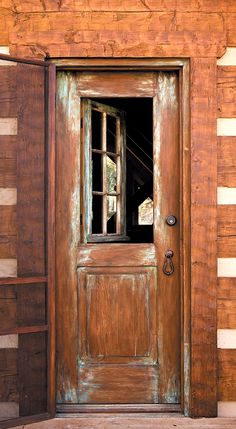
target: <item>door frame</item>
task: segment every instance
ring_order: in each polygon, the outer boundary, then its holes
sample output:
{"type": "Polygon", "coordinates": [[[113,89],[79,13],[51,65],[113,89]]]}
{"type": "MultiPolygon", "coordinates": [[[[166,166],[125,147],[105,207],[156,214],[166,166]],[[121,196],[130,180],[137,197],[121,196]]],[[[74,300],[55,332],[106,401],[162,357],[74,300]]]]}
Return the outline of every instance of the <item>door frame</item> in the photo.
{"type": "MultiPolygon", "coordinates": [[[[182,304],[181,319],[181,400],[183,414],[195,417],[217,416],[216,377],[217,373],[216,362],[216,307],[214,299],[216,292],[216,280],[214,285],[212,280],[216,278],[216,270],[211,258],[206,259],[205,267],[201,268],[202,256],[195,251],[194,243],[196,230],[190,222],[200,214],[207,217],[213,231],[212,237],[216,229],[216,213],[214,209],[215,196],[214,181],[216,177],[216,164],[214,159],[213,168],[209,170],[209,165],[201,165],[200,173],[196,171],[196,160],[205,155],[208,160],[212,155],[212,148],[215,142],[212,137],[209,144],[202,150],[202,144],[198,145],[197,132],[191,125],[192,114],[190,108],[191,103],[196,95],[189,92],[195,84],[196,91],[198,80],[197,73],[202,74],[201,70],[209,71],[209,58],[201,61],[185,59],[170,59],[98,58],[68,58],[64,59],[51,59],[58,71],[112,71],[116,70],[139,71],[179,70],[180,94],[180,144],[182,157],[181,174],[181,193],[180,198],[182,202],[181,208],[182,216],[180,252],[180,271],[182,304]],[[202,273],[210,269],[212,274],[208,282],[210,289],[209,293],[201,296],[202,288],[198,291],[199,282],[203,280],[202,273]],[[202,365],[202,361],[206,360],[205,339],[210,346],[211,353],[208,357],[206,366],[202,365]],[[212,186],[207,193],[204,189],[204,181],[201,181],[201,177],[207,177],[212,186]],[[203,192],[205,208],[201,209],[201,199],[197,202],[197,196],[203,192]],[[199,338],[201,329],[207,330],[207,338],[199,338]],[[201,322],[200,317],[206,318],[203,328],[201,322]],[[207,324],[209,319],[211,323],[208,328],[207,324]],[[210,378],[207,372],[210,367],[210,378]],[[193,134],[195,139],[191,144],[193,134]],[[195,209],[199,210],[195,216],[195,209]]],[[[206,100],[212,96],[214,89],[215,79],[205,90],[206,100]]],[[[202,110],[200,104],[196,109],[195,115],[202,110]]],[[[203,239],[201,245],[207,245],[207,238],[203,239]]],[[[212,118],[214,106],[211,107],[209,114],[212,118]]],[[[213,129],[212,125],[208,124],[209,131],[213,129]]],[[[212,58],[210,67],[214,67],[212,58]]],[[[200,122],[204,121],[201,116],[200,122]]]]}

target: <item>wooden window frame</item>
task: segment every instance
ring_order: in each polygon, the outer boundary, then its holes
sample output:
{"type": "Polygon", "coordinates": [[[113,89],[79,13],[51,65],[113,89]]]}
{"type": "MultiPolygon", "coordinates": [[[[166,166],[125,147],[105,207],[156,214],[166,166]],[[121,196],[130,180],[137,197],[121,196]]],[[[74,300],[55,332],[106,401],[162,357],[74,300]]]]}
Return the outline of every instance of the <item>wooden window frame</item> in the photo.
{"type": "Polygon", "coordinates": [[[84,242],[99,242],[126,241],[125,202],[126,204],[125,191],[125,179],[126,174],[125,157],[125,148],[126,144],[125,133],[125,112],[109,107],[109,112],[106,105],[88,99],[82,99],[82,106],[84,154],[84,168],[82,182],[84,183],[83,198],[82,225],[82,236],[84,242]],[[107,192],[106,157],[108,153],[106,144],[107,124],[107,114],[117,119],[116,125],[117,129],[116,143],[118,147],[118,152],[116,152],[117,162],[117,190],[113,193],[107,192]],[[101,153],[102,159],[102,173],[103,179],[101,192],[95,191],[92,187],[92,152],[101,153]],[[102,143],[102,147],[100,151],[92,148],[92,110],[100,111],[102,115],[102,133],[101,137],[102,143]],[[102,233],[96,235],[92,230],[92,207],[94,194],[102,196],[102,211],[101,215],[102,221],[102,233]],[[117,197],[117,206],[116,233],[108,233],[106,217],[107,209],[107,203],[106,196],[113,195],[117,197]]]}
{"type": "MultiPolygon", "coordinates": [[[[67,58],[51,60],[56,64],[58,70],[107,71],[123,70],[138,71],[179,70],[180,76],[181,103],[180,122],[181,126],[180,135],[182,162],[181,212],[182,216],[181,266],[182,322],[182,344],[181,351],[182,373],[182,409],[185,415],[189,415],[193,417],[213,417],[217,415],[217,360],[216,337],[217,328],[216,323],[216,286],[217,282],[216,267],[216,199],[217,172],[216,135],[216,108],[214,104],[216,97],[216,58],[167,59],[111,58],[67,58]],[[201,78],[208,83],[203,86],[200,82],[201,78]],[[208,230],[204,229],[206,223],[211,226],[208,230]],[[210,243],[210,252],[206,251],[210,243]],[[214,101],[209,106],[209,99],[214,101]],[[208,354],[206,360],[206,345],[208,354]]],[[[74,260],[77,260],[75,251],[74,260]]]]}

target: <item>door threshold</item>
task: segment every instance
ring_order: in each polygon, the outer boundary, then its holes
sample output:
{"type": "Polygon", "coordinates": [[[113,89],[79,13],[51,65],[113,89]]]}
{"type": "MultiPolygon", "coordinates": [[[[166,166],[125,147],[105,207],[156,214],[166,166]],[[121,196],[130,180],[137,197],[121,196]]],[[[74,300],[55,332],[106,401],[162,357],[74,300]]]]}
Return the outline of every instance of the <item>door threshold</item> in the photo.
{"type": "Polygon", "coordinates": [[[180,404],[108,404],[91,405],[85,404],[57,404],[57,411],[58,417],[65,417],[65,414],[93,414],[103,414],[110,413],[114,414],[133,413],[145,413],[143,414],[150,413],[181,413],[182,409],[180,404]]]}

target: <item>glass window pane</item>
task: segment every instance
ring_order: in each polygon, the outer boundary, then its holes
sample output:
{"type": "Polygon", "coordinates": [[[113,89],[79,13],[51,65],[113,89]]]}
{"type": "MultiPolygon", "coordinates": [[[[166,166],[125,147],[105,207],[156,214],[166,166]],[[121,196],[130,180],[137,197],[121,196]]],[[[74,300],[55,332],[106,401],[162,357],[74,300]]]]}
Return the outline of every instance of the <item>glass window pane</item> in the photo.
{"type": "Polygon", "coordinates": [[[92,202],[92,233],[95,234],[101,234],[102,232],[102,200],[103,200],[102,196],[98,195],[93,195],[92,202]]]}
{"type": "Polygon", "coordinates": [[[107,232],[110,233],[116,233],[116,221],[117,203],[117,197],[115,196],[107,196],[107,232]]]}
{"type": "Polygon", "coordinates": [[[92,187],[93,191],[102,191],[103,184],[102,165],[102,155],[97,153],[92,152],[92,187]]]}
{"type": "Polygon", "coordinates": [[[95,111],[97,110],[92,110],[92,148],[95,149],[102,149],[102,116],[101,112],[95,111]]]}
{"type": "Polygon", "coordinates": [[[117,152],[116,147],[116,117],[115,117],[108,115],[107,116],[107,151],[110,152],[115,153],[117,152]]]}
{"type": "Polygon", "coordinates": [[[106,164],[107,182],[107,192],[109,193],[116,192],[117,188],[116,184],[117,176],[116,159],[110,156],[106,156],[106,164]]]}
{"type": "Polygon", "coordinates": [[[153,200],[149,197],[139,205],[138,210],[138,224],[141,225],[152,225],[153,223],[153,200]]]}

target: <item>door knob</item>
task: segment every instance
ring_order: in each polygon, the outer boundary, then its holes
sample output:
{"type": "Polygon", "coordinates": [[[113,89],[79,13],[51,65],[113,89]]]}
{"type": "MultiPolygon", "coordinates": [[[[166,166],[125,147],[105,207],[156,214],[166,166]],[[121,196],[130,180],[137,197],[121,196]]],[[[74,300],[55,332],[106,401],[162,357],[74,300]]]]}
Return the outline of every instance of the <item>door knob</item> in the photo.
{"type": "Polygon", "coordinates": [[[169,215],[166,217],[166,221],[167,225],[172,226],[174,226],[177,222],[177,218],[173,215],[169,215]]]}

